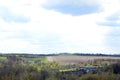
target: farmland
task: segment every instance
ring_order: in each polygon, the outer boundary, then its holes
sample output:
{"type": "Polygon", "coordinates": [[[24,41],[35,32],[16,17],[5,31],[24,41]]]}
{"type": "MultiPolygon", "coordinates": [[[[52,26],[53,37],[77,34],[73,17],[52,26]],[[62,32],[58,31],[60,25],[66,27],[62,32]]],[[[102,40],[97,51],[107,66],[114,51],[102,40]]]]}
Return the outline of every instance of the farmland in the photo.
{"type": "Polygon", "coordinates": [[[112,57],[98,56],[49,56],[46,58],[50,61],[62,62],[69,63],[79,63],[84,62],[85,63],[86,62],[95,60],[100,59],[109,60],[107,59],[116,60],[120,60],[120,57],[112,57]]]}
{"type": "Polygon", "coordinates": [[[28,54],[1,54],[0,57],[0,80],[120,80],[120,67],[119,60],[120,62],[120,57],[102,56],[82,56],[64,55],[46,55],[28,54]],[[91,78],[93,79],[88,79],[91,78]]]}

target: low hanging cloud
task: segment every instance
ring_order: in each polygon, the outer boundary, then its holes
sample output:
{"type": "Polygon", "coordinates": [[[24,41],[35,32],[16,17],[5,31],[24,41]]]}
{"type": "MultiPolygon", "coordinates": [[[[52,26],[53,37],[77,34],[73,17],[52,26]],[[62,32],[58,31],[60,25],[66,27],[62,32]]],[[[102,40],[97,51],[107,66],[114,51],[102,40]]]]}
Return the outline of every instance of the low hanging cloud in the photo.
{"type": "Polygon", "coordinates": [[[111,14],[110,16],[105,17],[105,21],[99,22],[97,23],[100,25],[105,26],[118,27],[120,26],[120,11],[116,12],[118,13],[111,14]]]}
{"type": "Polygon", "coordinates": [[[115,26],[111,27],[112,28],[110,33],[108,34],[107,35],[105,44],[111,49],[108,51],[112,51],[113,49],[114,52],[118,51],[117,55],[118,53],[119,55],[120,43],[120,36],[119,38],[120,34],[120,27],[113,27],[115,26]]]}

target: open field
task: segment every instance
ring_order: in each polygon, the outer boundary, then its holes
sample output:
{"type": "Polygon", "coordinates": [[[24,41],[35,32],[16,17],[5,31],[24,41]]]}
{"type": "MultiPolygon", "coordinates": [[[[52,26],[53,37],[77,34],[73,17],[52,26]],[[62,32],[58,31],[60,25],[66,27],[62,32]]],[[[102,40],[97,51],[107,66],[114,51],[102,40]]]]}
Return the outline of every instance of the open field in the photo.
{"type": "Polygon", "coordinates": [[[113,57],[99,56],[49,56],[46,58],[50,61],[62,62],[71,63],[78,63],[91,61],[98,60],[120,60],[120,57],[113,57]]]}

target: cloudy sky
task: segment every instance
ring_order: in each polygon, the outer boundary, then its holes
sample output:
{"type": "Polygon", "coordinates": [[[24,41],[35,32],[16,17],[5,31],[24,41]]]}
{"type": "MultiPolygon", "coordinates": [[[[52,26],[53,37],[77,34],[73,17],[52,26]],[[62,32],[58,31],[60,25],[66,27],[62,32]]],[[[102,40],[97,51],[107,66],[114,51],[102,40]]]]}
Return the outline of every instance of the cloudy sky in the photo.
{"type": "Polygon", "coordinates": [[[119,54],[120,52],[120,0],[0,0],[0,52],[5,53],[35,53],[39,54],[67,52],[73,53],[75,52],[90,53],[94,53],[119,54]]]}

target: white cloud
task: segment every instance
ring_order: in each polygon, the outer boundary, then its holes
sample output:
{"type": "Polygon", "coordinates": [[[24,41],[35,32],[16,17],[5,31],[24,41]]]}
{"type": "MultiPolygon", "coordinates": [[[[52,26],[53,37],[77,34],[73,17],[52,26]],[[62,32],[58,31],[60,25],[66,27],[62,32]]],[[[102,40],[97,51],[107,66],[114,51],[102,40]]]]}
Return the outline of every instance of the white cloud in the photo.
{"type": "Polygon", "coordinates": [[[17,39],[8,39],[8,40],[5,40],[0,42],[1,45],[0,45],[0,51],[4,53],[17,53],[17,52],[21,52],[21,53],[38,53],[38,50],[40,50],[40,47],[38,47],[38,45],[32,45],[28,42],[17,39]],[[39,49],[38,49],[39,48],[39,49]]]}
{"type": "MultiPolygon", "coordinates": [[[[109,1],[105,1],[101,2],[103,3],[102,5],[104,8],[104,12],[99,13],[91,14],[80,16],[74,16],[68,15],[53,11],[54,10],[48,10],[41,7],[40,5],[41,5],[46,1],[40,0],[22,0],[18,1],[14,0],[10,0],[6,3],[7,0],[2,1],[0,0],[0,6],[4,6],[6,7],[15,14],[21,14],[30,18],[31,20],[27,23],[25,24],[13,22],[9,23],[6,22],[2,19],[0,19],[0,51],[5,52],[27,52],[34,53],[32,52],[39,53],[45,53],[64,52],[107,52],[109,53],[110,52],[106,50],[110,50],[108,46],[106,44],[106,36],[109,32],[112,29],[108,26],[104,27],[97,24],[97,22],[102,21],[103,21],[106,16],[112,14],[112,13],[117,11],[118,7],[115,11],[112,7],[112,11],[111,12],[109,6],[113,5],[115,5],[110,2],[110,4],[108,4],[109,1]],[[107,5],[104,4],[106,4],[107,2],[107,5]]],[[[117,2],[113,2],[116,4],[117,4],[117,2]]],[[[115,50],[110,51],[111,52],[115,50]]]]}
{"type": "Polygon", "coordinates": [[[97,4],[100,4],[102,2],[99,0],[95,1],[97,0],[86,0],[88,1],[82,0],[75,0],[77,1],[71,0],[46,0],[46,2],[42,4],[52,5],[63,4],[74,4],[78,5],[83,4],[89,4],[87,5],[95,4],[93,5],[97,4]]]}

